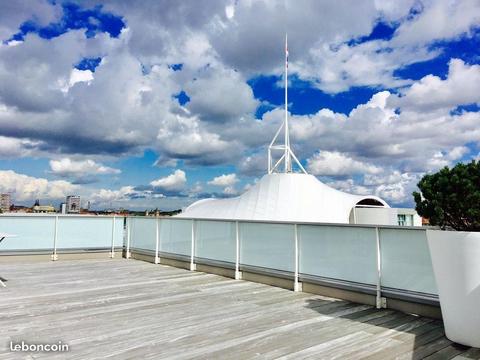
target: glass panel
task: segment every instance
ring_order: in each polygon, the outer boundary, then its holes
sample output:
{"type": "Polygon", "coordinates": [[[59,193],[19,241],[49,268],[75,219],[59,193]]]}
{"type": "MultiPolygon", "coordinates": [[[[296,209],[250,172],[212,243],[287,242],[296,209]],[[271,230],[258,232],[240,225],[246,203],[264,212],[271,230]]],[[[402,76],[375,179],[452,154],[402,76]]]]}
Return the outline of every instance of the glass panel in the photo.
{"type": "Polygon", "coordinates": [[[295,253],[294,230],[294,226],[287,224],[272,224],[250,223],[240,223],[240,260],[241,264],[294,272],[295,253]]]}
{"type": "Polygon", "coordinates": [[[44,250],[49,249],[53,250],[55,222],[55,217],[45,216],[26,216],[20,217],[0,216],[0,232],[15,235],[17,237],[5,238],[0,245],[0,251],[11,250],[44,250]]]}
{"type": "Polygon", "coordinates": [[[382,285],[387,287],[433,294],[437,294],[436,285],[425,230],[393,229],[380,229],[381,254],[382,264],[382,285]]]}
{"type": "Polygon", "coordinates": [[[175,254],[191,256],[192,223],[192,220],[166,219],[162,219],[160,222],[160,251],[175,254]]]}
{"type": "Polygon", "coordinates": [[[374,228],[319,226],[299,225],[298,229],[300,260],[299,264],[300,268],[300,273],[330,278],[375,285],[377,281],[376,235],[374,228]]]}
{"type": "Polygon", "coordinates": [[[156,233],[157,219],[152,217],[132,217],[129,219],[130,223],[130,248],[135,249],[142,249],[156,251],[156,233]]]}
{"type": "Polygon", "coordinates": [[[57,249],[90,248],[111,248],[113,224],[113,217],[92,217],[70,216],[60,216],[58,220],[57,249]]]}
{"type": "Polygon", "coordinates": [[[205,221],[196,221],[196,233],[195,256],[210,259],[231,262],[235,262],[236,252],[236,239],[235,222],[205,221]]]}

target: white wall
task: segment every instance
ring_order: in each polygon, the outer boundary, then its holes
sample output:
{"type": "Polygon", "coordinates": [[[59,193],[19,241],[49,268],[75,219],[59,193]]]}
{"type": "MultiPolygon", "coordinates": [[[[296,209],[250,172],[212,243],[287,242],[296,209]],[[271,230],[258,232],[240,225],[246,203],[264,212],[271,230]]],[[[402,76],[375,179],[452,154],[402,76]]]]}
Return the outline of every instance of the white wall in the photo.
{"type": "Polygon", "coordinates": [[[350,222],[358,224],[386,225],[398,225],[398,214],[409,215],[413,215],[413,226],[422,226],[421,218],[414,209],[406,208],[386,208],[364,207],[359,207],[354,209],[355,214],[352,213],[350,217],[350,222]]]}
{"type": "Polygon", "coordinates": [[[397,217],[397,213],[396,209],[390,208],[374,208],[360,207],[354,209],[355,214],[356,224],[362,224],[385,225],[398,225],[397,217]]]}

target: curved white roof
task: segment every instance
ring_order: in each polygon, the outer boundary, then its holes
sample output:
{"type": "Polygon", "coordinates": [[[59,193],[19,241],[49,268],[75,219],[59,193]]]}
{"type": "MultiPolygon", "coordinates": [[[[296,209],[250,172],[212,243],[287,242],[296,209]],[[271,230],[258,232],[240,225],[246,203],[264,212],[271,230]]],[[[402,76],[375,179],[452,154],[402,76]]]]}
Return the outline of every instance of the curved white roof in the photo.
{"type": "Polygon", "coordinates": [[[276,221],[304,222],[349,223],[349,218],[352,208],[362,200],[373,199],[381,203],[385,207],[390,207],[385,201],[375,196],[362,196],[345,193],[332,188],[319,181],[316,177],[308,174],[292,173],[274,173],[266,175],[246,192],[238,197],[226,199],[206,199],[198,201],[186,208],[184,212],[177,216],[181,217],[226,219],[276,221]]]}
{"type": "Polygon", "coordinates": [[[345,193],[332,188],[322,183],[315,177],[307,173],[300,162],[294,154],[290,146],[288,119],[288,47],[286,37],[285,46],[285,119],[275,135],[268,148],[268,174],[262,177],[260,181],[243,194],[237,197],[228,199],[207,199],[198,201],[186,208],[184,212],[176,216],[182,217],[223,219],[274,221],[303,222],[348,223],[351,211],[360,201],[369,199],[381,204],[385,207],[389,207],[386,202],[376,196],[361,196],[345,193]],[[298,166],[303,173],[292,173],[292,162],[298,166]],[[284,144],[277,144],[278,140],[283,137],[284,144]],[[284,173],[279,173],[283,163],[284,173]],[[279,137],[283,129],[284,135],[279,137]]]}

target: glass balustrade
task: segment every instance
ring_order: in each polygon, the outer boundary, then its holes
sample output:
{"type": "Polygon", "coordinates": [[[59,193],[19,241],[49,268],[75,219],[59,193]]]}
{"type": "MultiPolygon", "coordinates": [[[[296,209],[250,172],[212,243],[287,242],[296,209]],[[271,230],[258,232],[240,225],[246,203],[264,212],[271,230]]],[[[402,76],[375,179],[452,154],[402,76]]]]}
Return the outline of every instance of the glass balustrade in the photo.
{"type": "Polygon", "coordinates": [[[374,228],[322,226],[299,225],[298,228],[300,273],[322,277],[374,285],[377,281],[377,273],[376,236],[374,228]]]}
{"type": "Polygon", "coordinates": [[[138,249],[155,251],[156,247],[156,232],[157,220],[156,218],[142,217],[129,217],[130,231],[130,249],[138,249]]]}
{"type": "Polygon", "coordinates": [[[112,244],[112,231],[114,231],[114,240],[117,247],[122,245],[122,232],[123,222],[120,222],[119,219],[115,219],[115,227],[113,224],[114,220],[110,217],[98,217],[64,216],[58,218],[57,241],[57,249],[88,249],[111,248],[112,244]]]}
{"type": "MultiPolygon", "coordinates": [[[[300,274],[372,285],[377,283],[377,263],[376,230],[370,226],[353,226],[313,224],[297,226],[299,269],[300,274]]],[[[159,252],[191,257],[192,241],[192,229],[195,236],[195,257],[232,263],[236,262],[236,221],[215,221],[168,218],[130,217],[128,221],[131,251],[137,249],[155,251],[158,225],[159,252]]],[[[381,285],[387,288],[432,294],[437,292],[425,230],[419,229],[379,227],[381,266],[381,285]]],[[[290,272],[295,272],[295,225],[291,223],[264,223],[239,221],[239,256],[241,265],[290,272]]],[[[57,250],[68,249],[110,249],[112,245],[112,230],[115,248],[123,247],[124,218],[81,216],[57,216],[57,250]]],[[[0,232],[17,235],[0,243],[0,252],[25,251],[53,251],[55,232],[55,216],[0,216],[0,232]]]]}
{"type": "Polygon", "coordinates": [[[0,233],[5,233],[16,236],[7,238],[0,244],[0,251],[25,250],[46,250],[53,249],[54,244],[55,224],[55,216],[0,216],[0,233]]]}
{"type": "Polygon", "coordinates": [[[161,219],[160,224],[160,251],[174,254],[191,256],[192,232],[192,220],[168,219],[161,219]]]}
{"type": "Polygon", "coordinates": [[[240,223],[239,229],[240,231],[240,264],[261,267],[292,272],[295,270],[295,255],[294,224],[248,223],[240,223]]]}
{"type": "Polygon", "coordinates": [[[426,235],[426,230],[379,228],[381,255],[381,282],[382,286],[399,289],[426,293],[433,294],[437,294],[437,290],[426,235]]]}
{"type": "Polygon", "coordinates": [[[200,220],[196,221],[195,236],[196,234],[195,250],[195,256],[208,259],[229,262],[235,262],[236,256],[236,231],[235,222],[211,221],[206,221],[200,220]]]}

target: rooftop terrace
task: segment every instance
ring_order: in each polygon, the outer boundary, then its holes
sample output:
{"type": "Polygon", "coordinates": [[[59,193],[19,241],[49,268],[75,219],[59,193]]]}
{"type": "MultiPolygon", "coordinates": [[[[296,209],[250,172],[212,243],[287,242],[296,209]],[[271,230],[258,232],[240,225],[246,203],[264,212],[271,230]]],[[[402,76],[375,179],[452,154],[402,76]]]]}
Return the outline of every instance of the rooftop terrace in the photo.
{"type": "MultiPolygon", "coordinates": [[[[68,359],[141,358],[209,359],[336,358],[346,359],[433,358],[480,359],[480,350],[456,345],[445,338],[442,321],[373,307],[301,292],[294,292],[276,287],[134,260],[118,259],[100,260],[65,260],[53,262],[23,262],[15,260],[0,264],[0,275],[9,280],[7,288],[0,288],[0,359],[25,358],[26,354],[12,353],[9,349],[9,342],[50,343],[60,340],[70,346],[68,359]]],[[[35,353],[35,358],[66,358],[65,353],[35,353]]]]}

